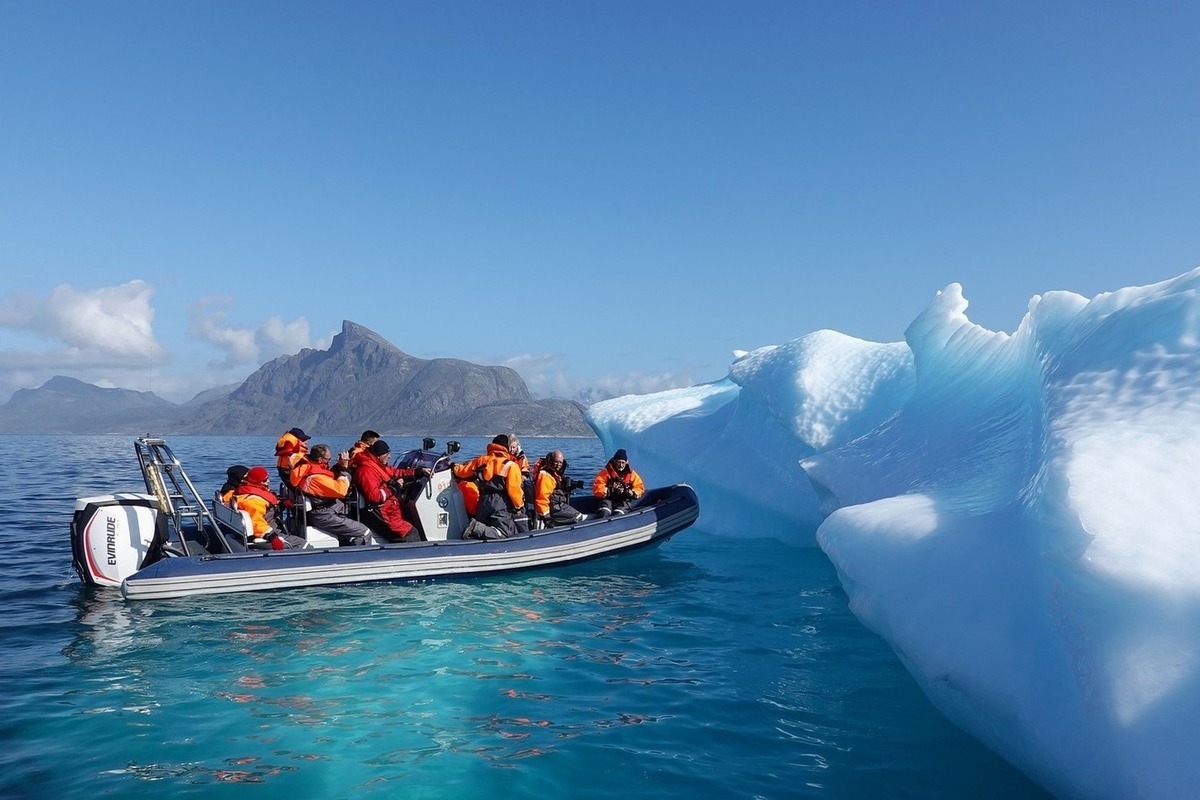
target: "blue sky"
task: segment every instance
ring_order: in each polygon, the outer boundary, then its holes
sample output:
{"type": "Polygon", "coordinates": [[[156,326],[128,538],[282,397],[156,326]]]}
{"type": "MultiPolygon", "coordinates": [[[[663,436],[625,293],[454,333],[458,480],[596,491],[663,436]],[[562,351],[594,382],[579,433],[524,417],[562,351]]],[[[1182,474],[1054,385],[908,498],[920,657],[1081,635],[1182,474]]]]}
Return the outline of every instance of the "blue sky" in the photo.
{"type": "Polygon", "coordinates": [[[951,281],[963,284],[972,320],[996,330],[1015,329],[1032,295],[1062,288],[1087,295],[1174,277],[1200,262],[1200,3],[539,2],[525,3],[0,2],[0,399],[59,374],[184,400],[201,389],[239,381],[271,357],[327,343],[346,319],[365,325],[413,356],[458,358],[517,367],[536,394],[571,395],[588,386],[602,396],[710,381],[725,376],[733,350],[778,344],[825,327],[873,341],[899,341],[908,323],[951,281]]]}

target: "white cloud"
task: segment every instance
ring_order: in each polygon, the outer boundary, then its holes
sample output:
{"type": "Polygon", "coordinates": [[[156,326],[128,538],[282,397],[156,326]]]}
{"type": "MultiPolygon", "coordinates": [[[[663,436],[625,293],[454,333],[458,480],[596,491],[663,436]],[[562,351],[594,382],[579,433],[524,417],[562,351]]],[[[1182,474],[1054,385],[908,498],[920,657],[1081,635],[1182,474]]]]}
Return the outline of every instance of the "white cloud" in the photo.
{"type": "MultiPolygon", "coordinates": [[[[335,332],[315,339],[305,316],[286,320],[276,314],[253,326],[228,323],[236,298],[229,296],[207,296],[196,301],[187,309],[187,337],[203,346],[215,347],[219,357],[207,360],[203,350],[189,354],[183,343],[174,357],[188,362],[169,369],[172,358],[153,333],[155,286],[139,278],[120,285],[83,290],[65,284],[58,287],[43,299],[15,292],[0,301],[0,332],[8,331],[0,356],[0,401],[17,389],[35,388],[56,375],[66,375],[94,385],[150,391],[179,403],[208,388],[238,383],[258,367],[276,357],[293,354],[305,348],[327,349],[335,332]]],[[[696,381],[687,373],[605,375],[597,380],[572,377],[558,354],[520,354],[504,361],[522,376],[534,397],[560,397],[588,403],[628,394],[644,394],[693,385],[696,381]]]]}
{"type": "Polygon", "coordinates": [[[279,317],[273,316],[261,325],[256,334],[256,339],[259,343],[261,363],[282,355],[294,354],[307,347],[324,349],[328,347],[331,337],[315,340],[311,338],[310,326],[307,318],[301,317],[287,323],[279,317]]]}
{"type": "Polygon", "coordinates": [[[42,303],[26,295],[11,295],[0,308],[0,326],[33,333],[41,338],[60,343],[62,347],[47,354],[51,359],[67,363],[117,363],[123,359],[135,359],[142,363],[160,363],[166,360],[166,353],[153,334],[154,311],[151,305],[154,287],[141,279],[124,284],[91,290],[79,290],[67,285],[58,286],[42,303]]]}
{"type": "Polygon", "coordinates": [[[38,385],[56,374],[64,374],[99,385],[122,385],[121,376],[135,372],[152,373],[169,361],[169,355],[153,333],[154,310],[151,303],[155,287],[141,279],[119,285],[82,290],[66,285],[57,286],[43,301],[25,294],[14,294],[0,302],[0,328],[31,335],[50,344],[41,348],[34,346],[0,350],[0,389],[9,392],[38,385]]]}
{"type": "Polygon", "coordinates": [[[311,339],[310,326],[307,318],[299,317],[289,322],[273,315],[256,328],[226,324],[229,306],[233,304],[234,298],[227,296],[213,296],[199,299],[189,310],[188,336],[196,340],[213,345],[224,354],[224,359],[211,363],[210,367],[227,368],[248,365],[258,366],[278,356],[295,353],[304,348],[318,346],[311,339]]]}
{"type": "MultiPolygon", "coordinates": [[[[225,355],[219,366],[229,367],[257,363],[258,351],[252,327],[224,325],[227,315],[226,305],[234,303],[234,298],[227,296],[214,296],[200,299],[188,309],[188,322],[187,334],[190,338],[213,345],[225,355]]],[[[218,366],[214,361],[210,366],[218,366]]]]}

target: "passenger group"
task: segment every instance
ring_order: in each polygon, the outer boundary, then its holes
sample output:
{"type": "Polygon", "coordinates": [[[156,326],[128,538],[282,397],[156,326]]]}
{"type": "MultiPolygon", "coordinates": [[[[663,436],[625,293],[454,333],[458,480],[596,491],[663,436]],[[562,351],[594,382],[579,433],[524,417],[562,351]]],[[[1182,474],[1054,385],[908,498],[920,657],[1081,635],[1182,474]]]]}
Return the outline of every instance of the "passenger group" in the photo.
{"type": "MultiPolygon", "coordinates": [[[[349,450],[339,452],[335,461],[329,444],[308,445],[311,437],[296,426],[281,435],[275,447],[276,469],[281,482],[278,495],[270,489],[266,467],[231,466],[220,492],[221,501],[248,514],[253,528],[253,538],[276,550],[304,546],[306,540],[287,531],[280,513],[306,507],[305,523],[337,538],[340,544],[353,545],[376,541],[411,542],[422,540],[420,532],[404,515],[405,487],[431,477],[428,468],[404,468],[389,464],[390,448],[377,431],[365,430],[349,450]],[[346,504],[349,499],[357,500],[358,514],[351,514],[346,504]]],[[[499,434],[487,445],[484,454],[450,467],[469,519],[463,538],[500,539],[535,530],[577,523],[588,517],[571,503],[570,494],[585,485],[566,476],[567,463],[561,450],[552,450],[531,466],[516,435],[499,434]]],[[[643,480],[630,466],[625,449],[618,449],[591,482],[596,518],[625,513],[645,491],[643,480]]]]}

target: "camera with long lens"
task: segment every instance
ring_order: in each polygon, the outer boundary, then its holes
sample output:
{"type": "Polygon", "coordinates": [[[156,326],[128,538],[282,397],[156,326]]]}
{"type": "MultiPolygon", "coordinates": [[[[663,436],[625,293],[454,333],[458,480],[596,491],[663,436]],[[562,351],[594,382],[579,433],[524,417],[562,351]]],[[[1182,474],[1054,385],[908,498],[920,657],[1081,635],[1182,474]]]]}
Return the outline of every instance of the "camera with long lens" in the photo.
{"type": "Polygon", "coordinates": [[[567,479],[567,492],[582,489],[584,486],[584,482],[581,480],[571,479],[567,479]]]}
{"type": "Polygon", "coordinates": [[[632,496],[632,489],[623,482],[617,481],[613,481],[608,484],[607,489],[607,494],[611,499],[620,500],[632,496]]]}

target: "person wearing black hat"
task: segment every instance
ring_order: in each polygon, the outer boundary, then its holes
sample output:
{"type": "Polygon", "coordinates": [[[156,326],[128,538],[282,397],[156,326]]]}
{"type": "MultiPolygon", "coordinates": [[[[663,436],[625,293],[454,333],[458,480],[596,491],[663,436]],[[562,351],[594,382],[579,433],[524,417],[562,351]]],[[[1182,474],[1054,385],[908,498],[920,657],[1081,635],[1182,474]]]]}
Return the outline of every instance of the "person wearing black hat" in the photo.
{"type": "Polygon", "coordinates": [[[244,465],[232,465],[227,470],[227,479],[220,489],[219,493],[224,503],[229,504],[231,496],[236,488],[241,484],[250,469],[244,465]]]}
{"type": "Polygon", "coordinates": [[[289,474],[292,467],[298,460],[306,455],[308,451],[307,441],[311,438],[301,428],[293,427],[284,433],[277,442],[275,449],[277,471],[286,486],[289,481],[289,474]]]}
{"type": "Polygon", "coordinates": [[[599,499],[598,514],[603,517],[626,512],[630,504],[645,493],[644,481],[629,464],[626,450],[619,448],[596,476],[593,482],[593,495],[599,499]]]}
{"type": "Polygon", "coordinates": [[[522,473],[510,450],[510,435],[500,434],[495,436],[484,454],[452,468],[454,474],[461,482],[460,486],[468,512],[473,517],[463,534],[464,538],[504,538],[528,530],[528,518],[525,514],[525,502],[522,473]],[[473,512],[468,501],[473,489],[477,489],[478,501],[473,512]]]}
{"type": "Polygon", "coordinates": [[[429,470],[422,468],[418,470],[390,466],[388,462],[390,451],[387,441],[377,438],[367,449],[352,460],[353,480],[364,501],[366,509],[359,519],[378,535],[388,540],[405,542],[420,541],[422,536],[402,515],[401,497],[406,480],[428,476],[429,470]]]}

